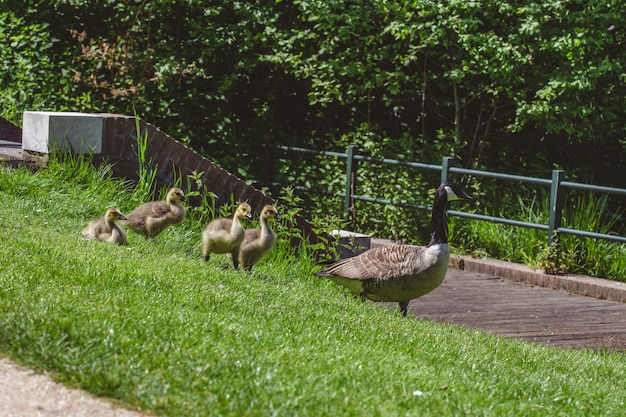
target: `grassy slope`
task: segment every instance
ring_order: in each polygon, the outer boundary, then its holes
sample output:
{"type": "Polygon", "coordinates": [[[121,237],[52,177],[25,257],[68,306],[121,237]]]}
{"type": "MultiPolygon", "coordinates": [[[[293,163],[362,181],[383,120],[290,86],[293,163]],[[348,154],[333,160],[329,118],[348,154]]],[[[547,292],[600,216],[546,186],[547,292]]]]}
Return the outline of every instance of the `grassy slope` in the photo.
{"type": "Polygon", "coordinates": [[[562,350],[514,341],[469,330],[399,316],[398,312],[352,299],[331,283],[312,277],[313,266],[307,258],[290,258],[278,249],[260,263],[252,275],[232,270],[226,257],[214,256],[208,264],[200,259],[199,225],[189,220],[184,226],[170,229],[152,242],[129,232],[129,246],[121,247],[81,239],[80,231],[89,219],[100,216],[106,206],[114,204],[127,211],[135,204],[121,185],[86,170],[56,166],[36,174],[0,168],[0,350],[16,360],[53,373],[56,379],[161,415],[180,416],[212,415],[391,416],[399,415],[440,416],[477,415],[622,415],[626,396],[621,383],[626,376],[626,362],[622,353],[562,350]]]}

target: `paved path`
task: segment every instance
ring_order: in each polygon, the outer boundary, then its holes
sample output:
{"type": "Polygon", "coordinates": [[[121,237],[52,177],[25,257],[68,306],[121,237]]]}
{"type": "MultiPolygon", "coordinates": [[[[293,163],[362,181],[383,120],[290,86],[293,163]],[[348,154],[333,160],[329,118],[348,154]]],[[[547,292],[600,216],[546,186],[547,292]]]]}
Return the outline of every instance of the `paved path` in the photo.
{"type": "MultiPolygon", "coordinates": [[[[409,306],[410,313],[438,321],[475,328],[502,335],[550,345],[571,348],[626,348],[626,303],[598,299],[593,297],[569,293],[562,289],[547,288],[500,278],[496,275],[472,272],[449,268],[443,284],[433,292],[411,302],[409,306]]],[[[616,283],[605,282],[611,285],[616,283]]]]}
{"type": "Polygon", "coordinates": [[[80,390],[68,388],[43,375],[38,374],[18,366],[6,359],[0,359],[0,417],[147,417],[147,415],[119,408],[113,405],[105,399],[94,397],[80,390]]]}

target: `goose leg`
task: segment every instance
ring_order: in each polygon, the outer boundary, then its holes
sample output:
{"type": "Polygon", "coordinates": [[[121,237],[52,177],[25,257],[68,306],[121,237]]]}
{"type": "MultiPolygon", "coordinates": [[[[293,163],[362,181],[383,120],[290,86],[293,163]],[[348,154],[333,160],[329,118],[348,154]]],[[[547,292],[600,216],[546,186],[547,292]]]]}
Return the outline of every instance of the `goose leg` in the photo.
{"type": "Polygon", "coordinates": [[[239,247],[236,247],[231,253],[234,269],[238,269],[239,265],[239,247]]]}
{"type": "Polygon", "coordinates": [[[400,311],[405,318],[407,314],[408,301],[401,301],[403,302],[399,302],[400,311]]]}

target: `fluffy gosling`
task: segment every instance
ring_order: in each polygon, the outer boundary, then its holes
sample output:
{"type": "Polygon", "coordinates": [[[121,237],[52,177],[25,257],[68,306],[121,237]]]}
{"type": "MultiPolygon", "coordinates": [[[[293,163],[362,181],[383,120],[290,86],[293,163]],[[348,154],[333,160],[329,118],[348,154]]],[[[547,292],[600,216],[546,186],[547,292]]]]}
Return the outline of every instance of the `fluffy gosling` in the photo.
{"type": "Polygon", "coordinates": [[[116,208],[110,208],[106,210],[104,217],[90,221],[86,227],[82,231],[82,235],[88,239],[95,239],[110,243],[115,243],[119,245],[122,245],[126,243],[126,234],[116,223],[117,220],[124,220],[127,218],[116,208]]]}
{"type": "Polygon", "coordinates": [[[180,203],[185,201],[184,193],[178,188],[171,188],[168,193],[165,201],[153,201],[142,204],[126,215],[127,220],[122,223],[138,233],[150,237],[154,237],[171,225],[175,225],[181,223],[184,219],[186,215],[186,209],[180,203]]]}
{"type": "Polygon", "coordinates": [[[251,229],[245,230],[245,235],[240,247],[239,256],[239,263],[245,270],[250,271],[255,264],[272,248],[275,242],[275,235],[269,224],[269,220],[274,218],[279,219],[280,217],[275,207],[271,205],[266,205],[261,212],[260,218],[261,224],[261,229],[251,229]]]}
{"type": "Polygon", "coordinates": [[[240,246],[244,238],[245,231],[241,223],[241,219],[252,218],[252,214],[250,205],[246,203],[241,203],[237,208],[232,218],[221,218],[211,221],[202,232],[203,254],[205,261],[208,261],[211,253],[220,254],[230,253],[232,258],[234,268],[237,269],[239,265],[239,252],[240,246]]]}

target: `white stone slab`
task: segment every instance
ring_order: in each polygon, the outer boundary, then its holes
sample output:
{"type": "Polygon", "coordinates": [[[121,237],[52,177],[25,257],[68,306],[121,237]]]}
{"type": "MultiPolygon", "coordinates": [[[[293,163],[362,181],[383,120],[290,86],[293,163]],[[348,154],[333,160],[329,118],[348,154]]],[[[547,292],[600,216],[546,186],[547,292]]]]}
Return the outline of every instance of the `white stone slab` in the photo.
{"type": "Polygon", "coordinates": [[[26,111],[23,115],[22,142],[22,150],[40,153],[48,153],[54,150],[58,150],[65,153],[81,153],[98,154],[102,153],[103,131],[103,117],[99,114],[91,114],[72,112],[60,112],[26,111]]]}

